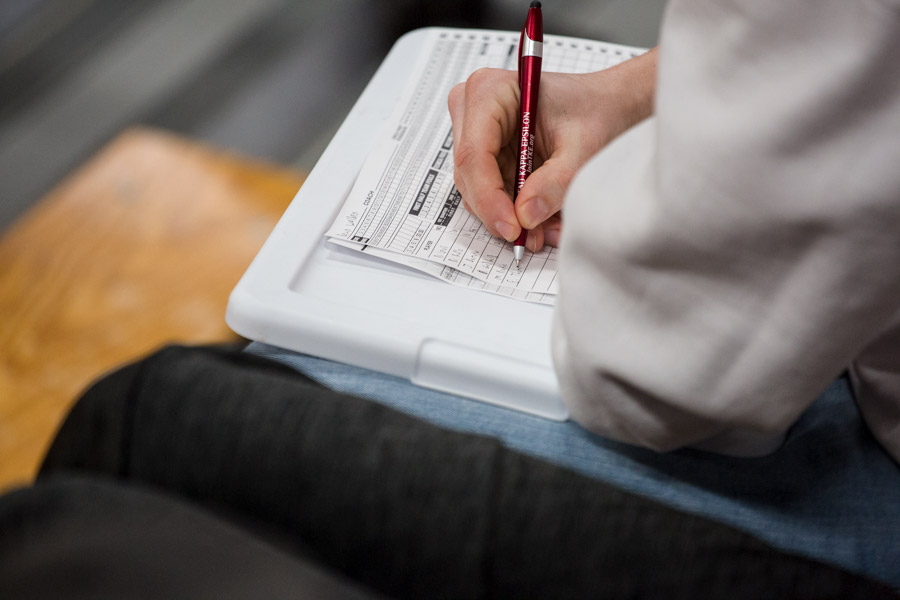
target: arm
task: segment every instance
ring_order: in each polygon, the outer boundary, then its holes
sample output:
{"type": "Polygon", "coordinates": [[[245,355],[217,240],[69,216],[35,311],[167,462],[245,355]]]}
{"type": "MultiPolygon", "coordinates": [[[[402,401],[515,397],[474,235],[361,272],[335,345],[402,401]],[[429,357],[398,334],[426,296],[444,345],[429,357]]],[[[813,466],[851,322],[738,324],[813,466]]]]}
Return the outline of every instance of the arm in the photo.
{"type": "Polygon", "coordinates": [[[900,83],[893,74],[900,61],[898,15],[877,3],[861,5],[829,0],[827,10],[812,2],[793,3],[790,11],[774,0],[751,5],[697,0],[672,0],[663,29],[655,117],[624,133],[586,166],[572,184],[566,203],[567,225],[560,258],[560,294],[554,329],[554,355],[563,395],[575,419],[592,430],[617,439],[662,450],[697,444],[734,453],[758,454],[769,450],[797,417],[880,333],[900,310],[900,243],[900,138],[896,135],[900,105],[900,83]]]}

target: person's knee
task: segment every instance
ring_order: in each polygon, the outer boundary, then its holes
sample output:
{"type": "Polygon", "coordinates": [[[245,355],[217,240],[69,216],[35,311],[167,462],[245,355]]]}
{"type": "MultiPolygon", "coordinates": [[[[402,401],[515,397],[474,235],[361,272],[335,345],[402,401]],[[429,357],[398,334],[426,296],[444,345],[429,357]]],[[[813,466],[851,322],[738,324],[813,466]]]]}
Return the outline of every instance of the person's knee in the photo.
{"type": "Polygon", "coordinates": [[[96,381],[75,403],[59,429],[41,465],[39,476],[62,470],[83,470],[114,475],[120,473],[124,465],[123,448],[128,431],[132,402],[130,391],[141,369],[141,362],[125,366],[96,381]]]}

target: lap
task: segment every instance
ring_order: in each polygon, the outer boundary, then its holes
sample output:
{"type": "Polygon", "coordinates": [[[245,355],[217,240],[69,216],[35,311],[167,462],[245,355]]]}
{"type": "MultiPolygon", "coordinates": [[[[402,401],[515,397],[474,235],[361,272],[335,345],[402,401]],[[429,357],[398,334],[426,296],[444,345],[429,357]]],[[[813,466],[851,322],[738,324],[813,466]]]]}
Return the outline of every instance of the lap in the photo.
{"type": "Polygon", "coordinates": [[[761,458],[732,458],[691,450],[662,454],[618,443],[590,433],[571,421],[557,422],[418,387],[403,379],[255,343],[247,351],[284,363],[337,391],[358,395],[446,428],[494,436],[509,447],[691,513],[705,516],[744,530],[784,550],[808,556],[873,576],[900,588],[900,548],[896,543],[900,518],[900,469],[871,436],[856,408],[849,385],[844,378],[834,382],[792,428],[780,450],[761,458]]]}
{"type": "Polygon", "coordinates": [[[145,486],[126,485],[106,479],[68,474],[43,479],[34,486],[6,494],[0,503],[0,585],[4,598],[27,599],[66,598],[70,599],[125,598],[138,599],[177,598],[285,599],[310,598],[373,598],[377,597],[307,557],[285,551],[226,520],[161,491],[145,486]]]}

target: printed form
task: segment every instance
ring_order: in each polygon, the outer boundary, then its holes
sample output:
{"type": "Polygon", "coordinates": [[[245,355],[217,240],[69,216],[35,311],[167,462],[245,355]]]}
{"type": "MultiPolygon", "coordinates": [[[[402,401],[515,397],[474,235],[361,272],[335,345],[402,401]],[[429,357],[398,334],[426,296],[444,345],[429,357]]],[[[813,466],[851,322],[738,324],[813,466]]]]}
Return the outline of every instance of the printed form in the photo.
{"type": "MultiPolygon", "coordinates": [[[[422,271],[452,283],[542,304],[554,304],[557,290],[557,249],[546,247],[536,254],[528,251],[517,269],[511,243],[491,235],[476,217],[466,211],[453,181],[453,142],[447,99],[450,89],[480,67],[490,67],[517,70],[519,33],[460,29],[436,29],[430,32],[420,62],[383,134],[364,165],[342,209],[326,235],[330,241],[422,271]]],[[[575,73],[601,70],[642,53],[643,49],[545,34],[542,71],[575,73]]]]}

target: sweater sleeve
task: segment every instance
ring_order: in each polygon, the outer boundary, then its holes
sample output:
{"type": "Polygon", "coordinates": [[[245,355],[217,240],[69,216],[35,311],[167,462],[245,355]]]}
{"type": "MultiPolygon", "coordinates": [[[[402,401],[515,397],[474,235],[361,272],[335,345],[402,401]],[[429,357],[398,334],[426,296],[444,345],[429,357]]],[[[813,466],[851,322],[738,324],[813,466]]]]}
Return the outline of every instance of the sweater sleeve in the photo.
{"type": "MultiPolygon", "coordinates": [[[[840,0],[764,1],[752,3],[703,0],[672,0],[662,29],[655,115],[617,139],[583,168],[570,188],[565,206],[560,265],[560,294],[554,324],[553,352],[563,396],[575,420],[603,435],[663,451],[692,444],[735,454],[760,454],[772,450],[788,427],[827,385],[883,334],[900,307],[900,78],[895,77],[900,58],[900,13],[883,2],[849,3],[840,0]]],[[[885,393],[900,403],[900,389],[885,393]]]]}

